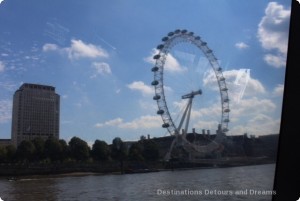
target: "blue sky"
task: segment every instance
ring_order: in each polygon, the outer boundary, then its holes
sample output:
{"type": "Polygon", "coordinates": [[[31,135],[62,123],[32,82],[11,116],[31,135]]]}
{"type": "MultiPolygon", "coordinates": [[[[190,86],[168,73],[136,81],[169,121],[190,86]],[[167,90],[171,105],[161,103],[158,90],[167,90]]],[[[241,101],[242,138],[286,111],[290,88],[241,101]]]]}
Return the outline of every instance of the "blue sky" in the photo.
{"type": "MultiPolygon", "coordinates": [[[[273,133],[279,133],[284,83],[290,13],[290,1],[278,1],[254,0],[246,3],[236,0],[221,0],[211,1],[207,0],[149,1],[127,0],[104,1],[92,0],[88,1],[72,0],[58,1],[48,0],[41,1],[1,0],[0,6],[0,138],[10,138],[12,99],[14,91],[24,82],[54,85],[57,93],[61,95],[60,137],[67,140],[76,135],[92,144],[96,138],[110,143],[114,137],[120,137],[124,140],[135,140],[148,133],[153,137],[165,136],[167,131],[161,127],[162,120],[156,113],[156,102],[152,100],[154,93],[151,83],[153,79],[152,71],[154,49],[168,32],[178,29],[186,29],[200,36],[214,52],[220,63],[229,88],[230,104],[231,111],[228,135],[238,135],[247,132],[254,135],[261,135],[273,133]],[[238,77],[243,74],[241,69],[248,69],[249,74],[243,86],[237,85],[238,77]]],[[[198,78],[204,92],[198,108],[193,108],[193,121],[191,126],[201,133],[202,128],[215,130],[220,116],[220,107],[218,94],[214,94],[213,77],[205,63],[205,57],[202,64],[198,66],[204,74],[198,78]]],[[[170,69],[177,65],[183,69],[187,66],[179,62],[181,50],[174,49],[169,60],[170,69]]],[[[172,91],[178,92],[181,87],[169,82],[167,87],[172,91]]],[[[169,99],[169,107],[180,104],[180,100],[169,99]]],[[[183,49],[194,51],[193,47],[186,45],[183,49]]],[[[184,76],[180,72],[175,76],[184,76]]]]}

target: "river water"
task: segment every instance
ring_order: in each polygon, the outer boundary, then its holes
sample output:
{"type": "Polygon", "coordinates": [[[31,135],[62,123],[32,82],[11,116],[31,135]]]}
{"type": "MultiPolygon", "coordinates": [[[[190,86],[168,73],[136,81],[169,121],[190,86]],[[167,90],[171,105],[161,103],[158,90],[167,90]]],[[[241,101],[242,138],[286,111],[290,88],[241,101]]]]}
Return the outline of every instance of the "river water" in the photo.
{"type": "Polygon", "coordinates": [[[163,200],[217,200],[222,201],[228,200],[271,201],[273,192],[273,185],[275,169],[275,164],[262,165],[225,168],[205,169],[164,171],[148,173],[117,175],[97,175],[93,174],[87,175],[56,176],[25,178],[20,178],[15,181],[10,181],[4,178],[0,178],[0,196],[3,201],[53,201],[64,201],[113,200],[126,200],[131,201],[136,200],[140,201],[163,200]]]}

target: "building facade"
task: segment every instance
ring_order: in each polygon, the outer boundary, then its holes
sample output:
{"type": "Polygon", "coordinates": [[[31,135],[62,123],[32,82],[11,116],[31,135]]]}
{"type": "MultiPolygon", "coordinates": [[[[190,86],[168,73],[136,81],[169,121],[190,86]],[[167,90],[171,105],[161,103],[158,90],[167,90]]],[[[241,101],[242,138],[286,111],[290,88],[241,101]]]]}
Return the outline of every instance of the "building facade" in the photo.
{"type": "Polygon", "coordinates": [[[21,141],[26,140],[31,140],[37,137],[40,137],[46,140],[49,136],[53,136],[59,140],[60,104],[60,97],[55,91],[55,87],[44,85],[25,83],[15,92],[13,99],[12,124],[12,129],[11,133],[12,137],[12,142],[15,146],[19,145],[21,141]]]}
{"type": "Polygon", "coordinates": [[[11,145],[11,139],[0,139],[0,147],[3,146],[4,147],[10,145],[11,145]]]}

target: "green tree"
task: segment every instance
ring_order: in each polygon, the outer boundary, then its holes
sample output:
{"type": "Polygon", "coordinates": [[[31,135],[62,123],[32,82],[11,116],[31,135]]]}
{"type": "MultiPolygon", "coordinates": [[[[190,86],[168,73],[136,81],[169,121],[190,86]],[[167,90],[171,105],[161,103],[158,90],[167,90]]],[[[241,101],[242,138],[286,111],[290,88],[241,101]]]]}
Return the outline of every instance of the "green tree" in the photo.
{"type": "Polygon", "coordinates": [[[114,138],[112,142],[111,153],[112,158],[116,160],[125,160],[127,155],[127,151],[124,143],[121,139],[122,138],[117,137],[115,138],[114,138]]]}
{"type": "Polygon", "coordinates": [[[44,149],[45,157],[51,159],[51,161],[57,161],[61,159],[61,155],[62,151],[61,144],[60,144],[58,139],[52,136],[50,136],[45,142],[44,149]]]}
{"type": "Polygon", "coordinates": [[[129,160],[136,161],[143,161],[144,159],[142,153],[143,155],[143,148],[141,143],[140,142],[137,142],[133,143],[129,149],[129,151],[128,156],[129,160]]]}
{"type": "Polygon", "coordinates": [[[2,163],[6,161],[7,157],[7,151],[4,146],[0,146],[0,163],[2,163]]]}
{"type": "Polygon", "coordinates": [[[31,141],[27,140],[23,140],[19,145],[17,149],[17,157],[19,160],[32,161],[34,157],[35,151],[35,147],[33,143],[31,141]]]}
{"type": "Polygon", "coordinates": [[[70,153],[73,158],[79,161],[84,161],[88,159],[89,157],[90,148],[89,147],[87,143],[81,139],[77,137],[73,137],[70,141],[69,143],[70,153]]]}
{"type": "Polygon", "coordinates": [[[32,141],[33,145],[34,143],[35,149],[35,160],[39,161],[40,160],[44,158],[45,156],[44,150],[45,146],[45,142],[42,138],[38,137],[36,139],[35,137],[32,141]]]}
{"type": "Polygon", "coordinates": [[[108,144],[104,141],[96,140],[95,141],[92,148],[91,153],[92,157],[96,160],[107,160],[109,159],[110,151],[108,144]]]}
{"type": "Polygon", "coordinates": [[[68,145],[65,140],[61,139],[59,141],[61,147],[61,151],[60,158],[62,161],[68,158],[70,154],[69,153],[69,149],[68,145]]]}
{"type": "Polygon", "coordinates": [[[140,141],[146,140],[147,138],[143,135],[140,136],[140,141]]]}
{"type": "Polygon", "coordinates": [[[143,156],[146,160],[155,161],[159,159],[159,150],[158,145],[154,142],[156,141],[150,140],[144,140],[143,143],[143,156]]]}
{"type": "Polygon", "coordinates": [[[115,138],[114,138],[112,142],[111,153],[112,158],[119,161],[120,163],[120,168],[122,175],[124,171],[124,167],[123,163],[127,156],[127,151],[126,147],[124,143],[121,139],[122,138],[117,137],[115,138]]]}
{"type": "Polygon", "coordinates": [[[17,149],[16,148],[14,145],[8,145],[4,148],[6,148],[7,160],[9,162],[13,162],[15,160],[16,154],[17,149]]]}

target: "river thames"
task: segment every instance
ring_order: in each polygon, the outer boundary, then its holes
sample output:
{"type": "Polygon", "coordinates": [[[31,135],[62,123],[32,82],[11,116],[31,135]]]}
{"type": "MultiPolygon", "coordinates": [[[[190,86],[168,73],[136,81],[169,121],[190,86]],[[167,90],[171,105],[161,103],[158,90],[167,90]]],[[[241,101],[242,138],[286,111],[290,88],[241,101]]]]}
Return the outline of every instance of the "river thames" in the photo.
{"type": "Polygon", "coordinates": [[[218,200],[244,200],[271,201],[273,194],[277,194],[273,190],[273,185],[275,169],[275,164],[270,164],[266,165],[260,165],[225,168],[164,171],[149,173],[114,175],[99,175],[95,174],[83,175],[56,176],[19,178],[15,181],[10,181],[4,178],[0,178],[0,196],[3,201],[19,201],[23,200],[38,201],[66,201],[111,200],[126,200],[130,201],[135,200],[142,200],[146,201],[157,200],[218,200]]]}

